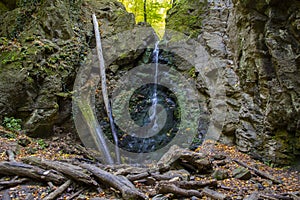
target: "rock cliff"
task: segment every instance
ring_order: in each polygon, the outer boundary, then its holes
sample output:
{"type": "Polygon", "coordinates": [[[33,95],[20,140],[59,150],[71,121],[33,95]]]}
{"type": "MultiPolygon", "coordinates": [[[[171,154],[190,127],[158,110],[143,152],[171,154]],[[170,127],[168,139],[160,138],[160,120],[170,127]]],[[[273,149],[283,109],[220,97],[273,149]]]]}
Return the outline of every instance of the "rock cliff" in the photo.
{"type": "MultiPolygon", "coordinates": [[[[241,151],[249,153],[253,156],[262,160],[279,164],[287,164],[297,161],[300,155],[299,108],[299,95],[300,91],[299,76],[299,46],[300,6],[299,1],[287,1],[283,3],[278,1],[255,1],[237,0],[233,1],[212,0],[208,1],[198,1],[198,5],[202,4],[202,12],[198,17],[198,24],[202,24],[196,36],[189,34],[204,46],[212,59],[216,61],[223,74],[226,91],[226,119],[222,125],[220,141],[236,144],[241,151]]],[[[177,26],[181,26],[180,19],[174,19],[174,13],[180,13],[189,22],[188,8],[182,13],[184,9],[178,4],[171,9],[167,23],[168,29],[176,29],[177,26]]],[[[189,1],[180,1],[184,4],[189,4],[189,1]]],[[[195,5],[192,1],[190,5],[195,5]]]]}

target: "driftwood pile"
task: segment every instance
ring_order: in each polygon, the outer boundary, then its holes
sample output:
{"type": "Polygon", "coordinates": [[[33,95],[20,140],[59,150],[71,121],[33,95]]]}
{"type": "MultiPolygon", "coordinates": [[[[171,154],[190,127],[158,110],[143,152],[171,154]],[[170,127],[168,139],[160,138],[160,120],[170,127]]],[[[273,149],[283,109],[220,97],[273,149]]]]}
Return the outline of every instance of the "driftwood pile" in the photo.
{"type": "MultiPolygon", "coordinates": [[[[103,165],[99,163],[93,163],[81,160],[53,161],[35,157],[27,157],[22,159],[22,162],[16,162],[11,152],[8,152],[9,161],[4,161],[0,162],[0,176],[6,177],[9,176],[15,176],[16,178],[9,181],[0,181],[0,190],[23,184],[31,180],[35,180],[49,184],[59,186],[44,198],[48,200],[57,198],[65,192],[71,184],[76,184],[85,187],[93,188],[97,191],[102,191],[107,188],[114,191],[124,199],[145,199],[154,198],[160,195],[170,194],[174,197],[185,197],[189,198],[194,197],[201,198],[204,196],[214,199],[231,199],[231,197],[216,191],[221,187],[215,179],[210,179],[198,181],[191,178],[191,174],[212,174],[214,164],[209,156],[199,153],[173,146],[161,159],[158,163],[152,165],[147,167],[136,167],[128,165],[103,165]],[[141,185],[146,187],[135,187],[141,185]]],[[[274,194],[264,194],[254,193],[248,198],[253,199],[297,199],[297,196],[274,194]]],[[[282,182],[263,172],[253,168],[237,160],[232,160],[247,169],[253,174],[271,180],[274,184],[282,182]]],[[[80,189],[67,199],[72,199],[79,195],[84,191],[80,189]]]]}

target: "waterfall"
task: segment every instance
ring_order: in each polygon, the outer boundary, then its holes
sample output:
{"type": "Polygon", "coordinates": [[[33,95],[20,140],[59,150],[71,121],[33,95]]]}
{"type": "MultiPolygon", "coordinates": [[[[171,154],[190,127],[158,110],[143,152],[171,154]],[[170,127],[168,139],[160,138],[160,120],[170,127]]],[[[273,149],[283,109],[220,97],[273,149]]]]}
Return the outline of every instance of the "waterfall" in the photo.
{"type": "Polygon", "coordinates": [[[153,51],[154,58],[153,56],[153,61],[155,64],[154,84],[154,88],[152,100],[152,105],[150,110],[151,116],[150,114],[150,119],[151,121],[155,120],[154,121],[152,128],[153,131],[157,131],[158,127],[157,120],[157,101],[158,103],[157,93],[158,75],[158,69],[159,51],[159,45],[158,47],[159,42],[158,40],[155,44],[155,47],[153,51]]]}

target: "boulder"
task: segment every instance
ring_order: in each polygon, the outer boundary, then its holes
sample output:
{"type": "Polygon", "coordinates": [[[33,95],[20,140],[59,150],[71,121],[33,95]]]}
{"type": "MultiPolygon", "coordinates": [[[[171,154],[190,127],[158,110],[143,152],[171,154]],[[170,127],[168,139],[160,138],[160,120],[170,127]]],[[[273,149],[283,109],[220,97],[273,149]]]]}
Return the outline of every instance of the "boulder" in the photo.
{"type": "Polygon", "coordinates": [[[247,169],[243,167],[239,167],[235,169],[234,169],[232,173],[233,173],[233,177],[238,179],[245,180],[249,180],[251,177],[251,172],[247,169]]]}

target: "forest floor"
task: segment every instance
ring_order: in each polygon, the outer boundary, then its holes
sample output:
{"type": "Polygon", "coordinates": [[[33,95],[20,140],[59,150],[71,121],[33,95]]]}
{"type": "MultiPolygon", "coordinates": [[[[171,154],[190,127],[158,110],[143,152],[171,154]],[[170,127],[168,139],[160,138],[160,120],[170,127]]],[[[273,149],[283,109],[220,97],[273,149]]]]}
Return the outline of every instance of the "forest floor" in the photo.
{"type": "MultiPolygon", "coordinates": [[[[156,200],[169,199],[254,199],[300,199],[300,172],[289,167],[279,168],[272,167],[271,163],[265,163],[252,159],[249,155],[241,153],[233,146],[229,146],[211,141],[206,141],[192,153],[199,152],[208,158],[212,167],[210,173],[201,173],[184,169],[188,176],[180,175],[162,179],[156,178],[161,176],[152,174],[152,178],[142,176],[133,180],[128,178],[130,176],[132,177],[139,176],[141,172],[133,172],[127,174],[127,177],[141,193],[143,193],[147,198],[156,200]],[[175,192],[172,192],[172,188],[166,189],[159,188],[161,184],[184,181],[192,183],[209,183],[205,193],[205,189],[198,187],[181,189],[175,188],[175,192]]],[[[99,167],[112,174],[120,174],[125,176],[120,170],[126,171],[130,166],[123,165],[118,167],[108,166],[97,164],[97,153],[83,148],[77,138],[71,134],[59,134],[49,139],[35,139],[27,137],[24,133],[20,133],[8,131],[0,126],[0,169],[5,164],[14,162],[21,163],[29,157],[36,157],[51,161],[56,161],[70,163],[78,163],[85,162],[99,167]]],[[[0,170],[0,199],[6,200],[13,199],[51,199],[48,195],[59,189],[62,184],[55,184],[50,181],[44,181],[27,177],[26,174],[21,175],[17,175],[13,172],[6,173],[0,170]]],[[[123,199],[121,192],[113,187],[108,187],[103,184],[98,187],[80,183],[76,180],[71,179],[70,184],[53,199],[123,199]]],[[[46,177],[50,170],[43,173],[46,177]]]]}

